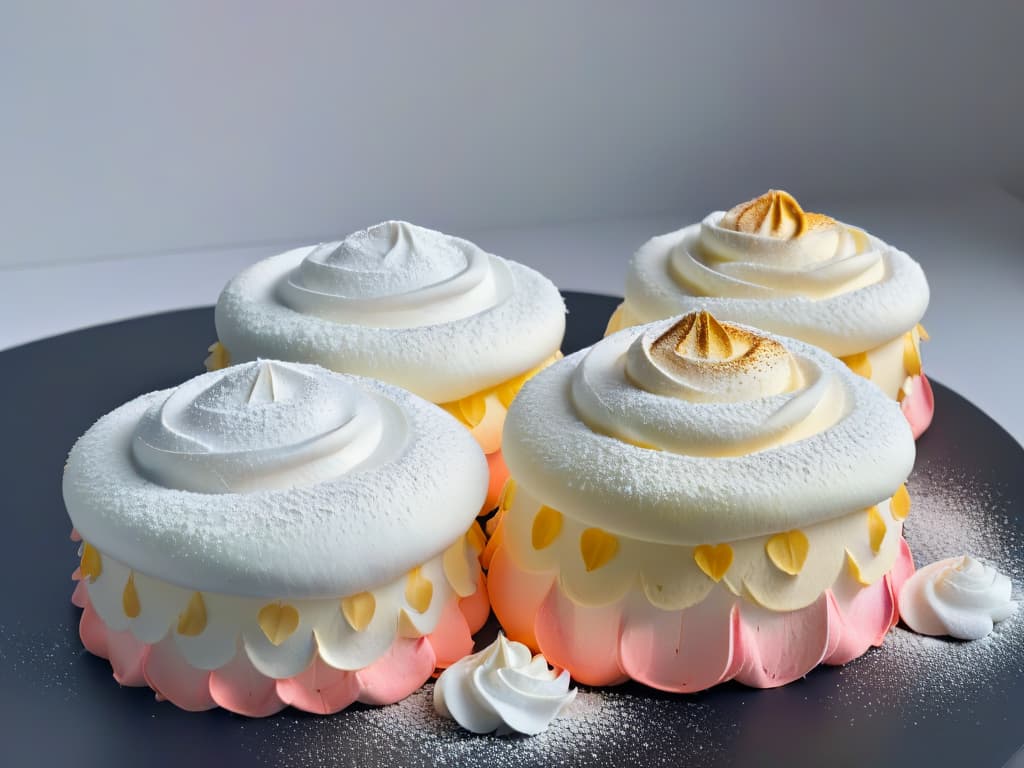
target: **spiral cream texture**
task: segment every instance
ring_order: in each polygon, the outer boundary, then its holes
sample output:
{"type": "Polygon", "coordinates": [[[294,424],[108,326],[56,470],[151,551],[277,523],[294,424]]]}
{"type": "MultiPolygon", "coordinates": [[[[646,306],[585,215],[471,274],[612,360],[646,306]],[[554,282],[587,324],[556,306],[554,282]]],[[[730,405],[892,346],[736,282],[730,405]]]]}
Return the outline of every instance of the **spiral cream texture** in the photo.
{"type": "Polygon", "coordinates": [[[915,454],[913,438],[897,404],[833,357],[809,345],[715,319],[703,312],[621,331],[537,374],[513,402],[505,425],[503,452],[515,481],[550,506],[585,524],[643,541],[691,545],[748,538],[816,523],[871,506],[890,496],[910,472],[915,454]]]}
{"type": "Polygon", "coordinates": [[[72,448],[64,477],[64,500],[75,528],[90,544],[119,562],[177,586],[234,595],[308,598],[352,594],[386,583],[444,551],[465,532],[478,511],[487,487],[487,463],[472,437],[449,415],[397,387],[308,365],[259,360],[199,376],[174,389],[144,395],[101,418],[72,448]]]}
{"type": "Polygon", "coordinates": [[[769,227],[770,217],[744,228],[735,213],[718,211],[707,216],[702,222],[652,239],[640,248],[631,261],[626,287],[624,311],[627,324],[642,323],[703,308],[722,319],[744,323],[806,341],[841,357],[874,348],[910,330],[921,320],[929,301],[929,288],[920,266],[906,254],[857,229],[818,214],[801,214],[799,227],[782,218],[775,229],[769,227]]]}
{"type": "Polygon", "coordinates": [[[455,720],[465,729],[475,733],[518,733],[533,735],[541,733],[575,697],[576,689],[569,690],[570,677],[568,671],[555,672],[542,655],[533,656],[527,645],[508,640],[500,632],[498,638],[484,650],[461,659],[442,673],[434,687],[434,706],[439,715],[455,720]]]}
{"type": "Polygon", "coordinates": [[[968,555],[938,561],[920,569],[904,584],[899,597],[900,616],[916,633],[935,636],[949,636],[963,640],[978,640],[991,633],[995,623],[1005,620],[1015,612],[1018,606],[1011,598],[1012,585],[1010,579],[992,567],[968,555]]]}
{"type": "Polygon", "coordinates": [[[401,385],[434,402],[450,402],[495,385],[535,367],[559,348],[564,331],[564,302],[553,284],[534,270],[487,253],[471,242],[403,222],[389,221],[350,235],[345,240],[293,250],[260,262],[232,278],[220,296],[215,315],[219,339],[235,361],[272,357],[301,360],[337,370],[371,376],[401,385]]]}

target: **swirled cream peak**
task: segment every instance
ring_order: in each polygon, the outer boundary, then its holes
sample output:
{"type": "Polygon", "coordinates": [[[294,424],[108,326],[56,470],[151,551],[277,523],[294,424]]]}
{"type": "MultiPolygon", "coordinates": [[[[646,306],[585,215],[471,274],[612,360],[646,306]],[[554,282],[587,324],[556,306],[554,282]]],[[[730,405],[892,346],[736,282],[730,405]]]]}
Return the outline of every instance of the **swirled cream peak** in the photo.
{"type": "Polygon", "coordinates": [[[594,431],[634,445],[693,456],[738,456],[790,443],[824,431],[841,419],[850,406],[848,392],[830,367],[822,366],[817,358],[791,351],[783,340],[748,327],[718,321],[707,311],[700,311],[608,337],[590,349],[573,372],[571,387],[572,404],[580,419],[594,431]]]}
{"type": "Polygon", "coordinates": [[[434,706],[439,715],[453,719],[466,729],[475,733],[518,733],[533,735],[541,733],[575,697],[577,691],[569,689],[570,678],[568,671],[551,670],[543,655],[534,656],[526,645],[506,639],[500,632],[498,638],[484,650],[461,659],[442,673],[434,687],[434,706]]]}
{"type": "Polygon", "coordinates": [[[387,221],[349,235],[341,241],[325,243],[313,248],[280,286],[281,299],[294,310],[337,322],[378,327],[412,327],[446,322],[463,318],[488,308],[499,302],[501,280],[494,275],[496,266],[488,254],[471,242],[401,221],[387,221]]]}
{"type": "Polygon", "coordinates": [[[323,369],[272,361],[259,361],[231,367],[192,379],[149,407],[137,425],[132,445],[134,459],[145,474],[164,487],[211,493],[227,493],[307,485],[339,477],[365,461],[382,442],[384,418],[379,403],[360,389],[323,369]]]}
{"type": "Polygon", "coordinates": [[[825,215],[805,212],[793,196],[783,190],[770,190],[763,195],[733,207],[722,218],[720,226],[725,229],[783,239],[790,239],[798,237],[811,229],[835,224],[833,220],[825,215]]]}
{"type": "Polygon", "coordinates": [[[899,596],[900,616],[909,627],[920,634],[939,636],[947,635],[961,640],[976,640],[988,635],[993,629],[995,623],[1006,619],[1016,611],[1018,604],[1011,599],[1012,585],[1010,579],[991,566],[969,556],[961,556],[938,561],[916,571],[905,583],[899,596]]]}
{"type": "Polygon", "coordinates": [[[702,310],[684,315],[661,333],[649,331],[639,336],[630,347],[626,359],[626,374],[634,384],[649,392],[701,402],[734,402],[786,392],[801,385],[801,375],[792,358],[778,341],[733,324],[718,322],[709,312],[702,310]]]}

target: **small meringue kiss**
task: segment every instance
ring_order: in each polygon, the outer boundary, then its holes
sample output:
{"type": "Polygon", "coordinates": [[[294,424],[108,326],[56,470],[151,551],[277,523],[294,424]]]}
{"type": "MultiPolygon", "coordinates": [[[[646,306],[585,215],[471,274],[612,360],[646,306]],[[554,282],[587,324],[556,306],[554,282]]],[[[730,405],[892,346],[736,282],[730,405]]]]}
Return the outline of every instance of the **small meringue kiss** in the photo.
{"type": "Polygon", "coordinates": [[[434,688],[434,706],[439,715],[454,720],[465,729],[478,734],[495,733],[501,735],[516,732],[528,735],[536,735],[546,730],[551,721],[575,698],[576,690],[569,690],[570,677],[567,671],[550,669],[543,655],[533,656],[527,646],[508,639],[500,632],[498,638],[484,650],[464,658],[447,668],[439,677],[434,688]]]}
{"type": "Polygon", "coordinates": [[[935,562],[920,569],[907,580],[898,596],[901,618],[914,631],[922,635],[949,636],[963,640],[978,640],[992,632],[994,624],[1007,618],[1015,612],[1018,604],[1011,599],[1012,584],[1009,578],[990,566],[970,556],[965,555],[935,562]]]}

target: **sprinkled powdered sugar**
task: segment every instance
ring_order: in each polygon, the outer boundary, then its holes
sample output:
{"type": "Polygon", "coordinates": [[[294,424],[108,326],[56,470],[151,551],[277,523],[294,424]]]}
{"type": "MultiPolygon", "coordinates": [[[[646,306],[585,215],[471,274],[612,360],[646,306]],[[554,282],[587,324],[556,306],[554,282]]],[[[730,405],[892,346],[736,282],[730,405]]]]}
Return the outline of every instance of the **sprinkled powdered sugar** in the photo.
{"type": "MultiPolygon", "coordinates": [[[[472,736],[434,713],[431,684],[399,704],[383,708],[355,708],[330,718],[313,718],[287,713],[275,718],[273,729],[246,743],[258,759],[284,766],[330,766],[356,764],[368,766],[485,765],[489,766],[605,764],[610,754],[626,756],[638,765],[709,765],[763,713],[763,706],[803,699],[823,718],[849,718],[850,727],[871,718],[888,717],[911,729],[927,717],[943,723],[951,710],[964,709],[1024,675],[1024,621],[1016,614],[983,640],[968,643],[918,636],[898,626],[881,646],[839,670],[823,668],[810,674],[816,688],[778,692],[758,691],[731,684],[704,694],[673,696],[633,686],[597,690],[581,688],[576,701],[542,734],[535,737],[472,736]],[[737,703],[750,717],[736,722],[737,703]]],[[[1024,576],[1024,541],[1010,518],[1010,500],[995,486],[949,471],[945,465],[921,463],[909,483],[914,505],[905,533],[919,565],[966,551],[989,562],[1014,579],[1016,597],[1024,576]]]]}

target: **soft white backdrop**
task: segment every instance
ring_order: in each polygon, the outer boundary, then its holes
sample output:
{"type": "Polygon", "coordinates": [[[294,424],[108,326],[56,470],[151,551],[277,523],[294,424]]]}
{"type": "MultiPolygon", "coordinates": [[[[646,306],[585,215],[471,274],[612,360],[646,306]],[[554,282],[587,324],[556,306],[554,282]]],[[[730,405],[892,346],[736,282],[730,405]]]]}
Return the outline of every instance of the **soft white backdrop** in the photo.
{"type": "Polygon", "coordinates": [[[324,238],[385,218],[400,217],[452,230],[722,207],[774,184],[812,203],[817,194],[905,189],[975,176],[1017,184],[1024,176],[1023,134],[1024,4],[1021,0],[823,3],[818,0],[686,2],[469,2],[269,2],[262,0],[184,0],[180,2],[3,0],[0,14],[0,264],[32,264],[148,252],[324,238]]]}

